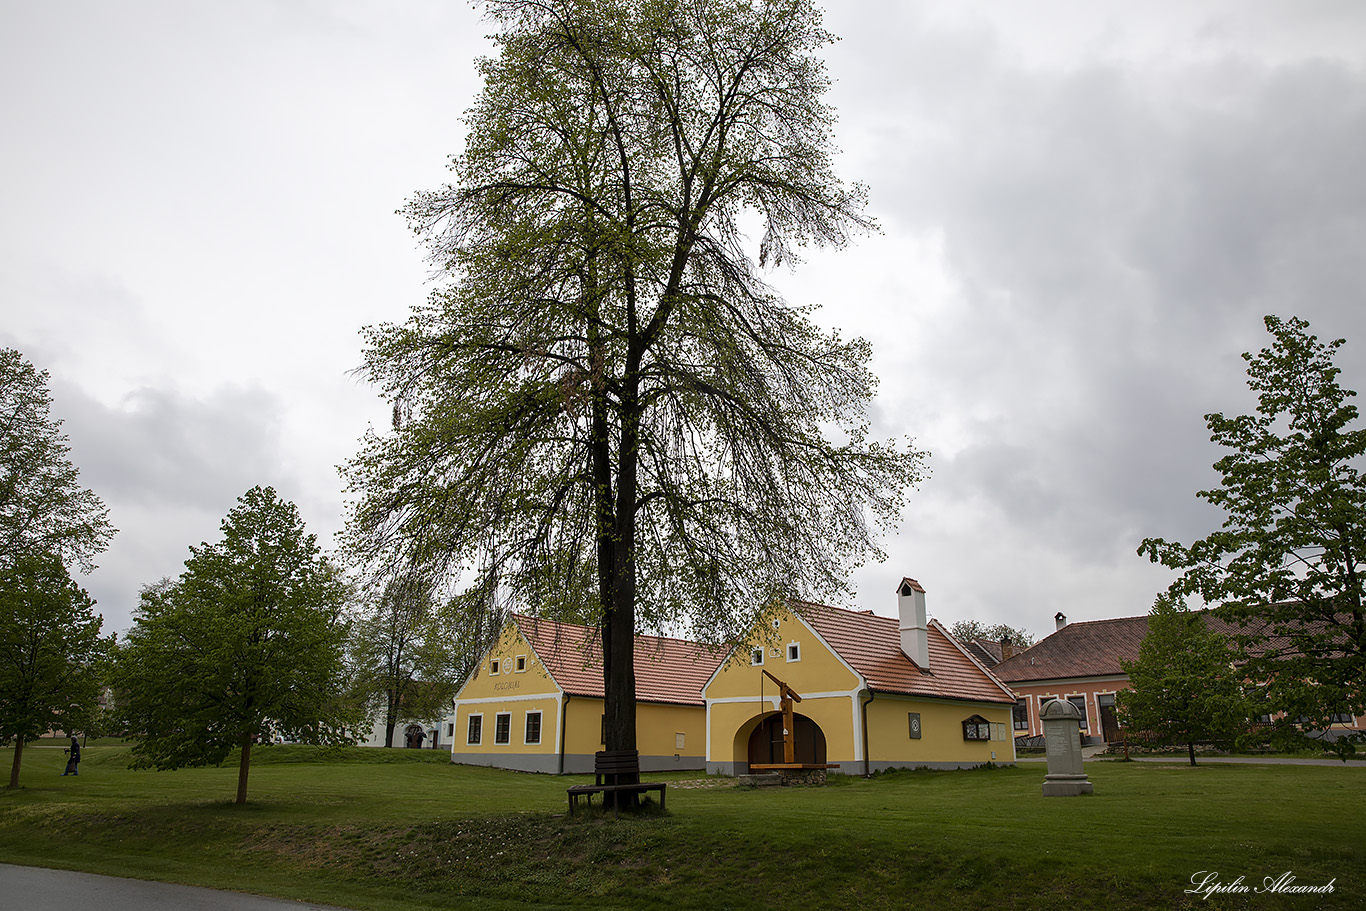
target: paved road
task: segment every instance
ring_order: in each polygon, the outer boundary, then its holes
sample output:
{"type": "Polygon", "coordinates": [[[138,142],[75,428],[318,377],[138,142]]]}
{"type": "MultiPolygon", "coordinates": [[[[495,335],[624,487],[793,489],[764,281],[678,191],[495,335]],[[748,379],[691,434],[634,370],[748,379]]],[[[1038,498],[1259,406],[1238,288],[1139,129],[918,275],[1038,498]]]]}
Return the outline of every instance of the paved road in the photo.
{"type": "Polygon", "coordinates": [[[173,884],[50,869],[0,864],[0,892],[5,907],[23,908],[27,911],[69,911],[74,908],[97,908],[101,911],[345,911],[330,906],[173,884]]]}

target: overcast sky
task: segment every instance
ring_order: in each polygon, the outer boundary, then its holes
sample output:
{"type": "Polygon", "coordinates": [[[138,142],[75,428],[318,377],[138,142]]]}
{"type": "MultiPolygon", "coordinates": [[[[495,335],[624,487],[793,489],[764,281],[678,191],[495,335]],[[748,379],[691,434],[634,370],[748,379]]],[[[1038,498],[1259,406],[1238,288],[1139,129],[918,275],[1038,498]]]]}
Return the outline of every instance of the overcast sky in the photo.
{"type": "MultiPolygon", "coordinates": [[[[923,583],[933,617],[1010,623],[1044,635],[1060,610],[1073,621],[1143,614],[1171,577],[1134,553],[1145,535],[1191,541],[1221,521],[1194,493],[1216,481],[1204,413],[1252,411],[1239,353],[1264,346],[1263,314],[1302,315],[1322,339],[1345,337],[1343,385],[1366,391],[1366,7],[1355,0],[1184,0],[1180,3],[861,0],[828,9],[827,26],[843,40],[828,52],[844,177],[866,183],[882,233],[769,276],[793,303],[819,304],[821,322],[871,339],[881,383],[873,424],[882,436],[910,436],[931,453],[931,476],[909,498],[900,532],[885,541],[888,561],[856,571],[857,607],[893,615],[896,581],[908,574],[923,583]]],[[[0,340],[50,373],[50,387],[83,482],[103,498],[120,533],[83,584],[98,600],[108,630],[126,630],[141,586],[181,572],[190,544],[217,539],[219,522],[248,487],[267,483],[298,504],[310,530],[329,548],[345,514],[336,466],[352,456],[367,425],[385,426],[387,406],[347,374],[361,360],[360,327],[404,318],[432,287],[422,252],[395,209],[416,191],[438,187],[462,141],[461,115],[478,91],[472,60],[489,50],[477,11],[457,0],[0,2],[0,340]]]]}

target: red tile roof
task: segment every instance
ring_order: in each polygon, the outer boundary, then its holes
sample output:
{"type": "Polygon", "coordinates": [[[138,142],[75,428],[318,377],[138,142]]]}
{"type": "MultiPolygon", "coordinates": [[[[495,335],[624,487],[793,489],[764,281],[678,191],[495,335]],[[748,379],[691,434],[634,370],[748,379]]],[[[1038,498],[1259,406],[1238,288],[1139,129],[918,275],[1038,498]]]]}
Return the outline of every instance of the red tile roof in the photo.
{"type": "MultiPolygon", "coordinates": [[[[1142,616],[1070,623],[1033,646],[992,668],[996,676],[1008,683],[1025,683],[1039,681],[1125,674],[1121,663],[1138,659],[1140,646],[1148,631],[1148,615],[1142,616]]],[[[1198,611],[1210,629],[1228,637],[1265,631],[1264,625],[1255,621],[1244,627],[1215,617],[1209,611],[1198,611]]],[[[1286,637],[1273,636],[1253,648],[1256,653],[1273,647],[1283,653],[1294,653],[1293,647],[1286,637]]]]}
{"type": "Polygon", "coordinates": [[[1002,647],[1000,642],[978,637],[967,641],[959,640],[961,644],[980,662],[987,668],[991,668],[1002,662],[1002,647]]]}
{"type": "MultiPolygon", "coordinates": [[[[637,701],[703,706],[702,688],[726,655],[700,643],[665,637],[636,636],[634,647],[637,701]]],[[[603,669],[597,631],[587,627],[517,615],[511,618],[534,650],[547,671],[564,692],[578,696],[604,697],[603,669]]]]}
{"type": "Polygon", "coordinates": [[[1044,680],[1124,674],[1119,662],[1136,660],[1139,647],[1148,630],[1148,616],[1143,616],[1106,620],[1073,622],[993,668],[995,675],[1008,683],[1020,683],[1044,680]]]}
{"type": "Polygon", "coordinates": [[[874,691],[919,696],[1005,703],[1014,703],[1014,697],[1004,685],[963,651],[937,621],[930,621],[928,630],[929,672],[919,668],[901,651],[898,619],[807,603],[796,606],[799,613],[832,649],[862,676],[874,691]]]}

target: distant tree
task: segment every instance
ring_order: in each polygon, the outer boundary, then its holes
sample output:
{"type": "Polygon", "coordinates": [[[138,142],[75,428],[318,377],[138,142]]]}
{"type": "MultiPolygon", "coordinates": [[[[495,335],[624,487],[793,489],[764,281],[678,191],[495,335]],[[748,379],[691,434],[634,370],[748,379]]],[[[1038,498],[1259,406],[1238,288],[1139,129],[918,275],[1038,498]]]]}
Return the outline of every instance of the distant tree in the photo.
{"type": "Polygon", "coordinates": [[[385,747],[392,747],[395,729],[402,719],[421,720],[445,713],[455,688],[447,645],[436,617],[431,585],[423,580],[409,577],[391,580],[376,599],[362,603],[351,624],[350,649],[354,681],[359,698],[369,713],[377,703],[381,707],[385,728],[385,747]]]}
{"type": "Polygon", "coordinates": [[[1130,688],[1118,692],[1116,701],[1121,724],[1130,732],[1149,732],[1165,743],[1187,744],[1191,766],[1196,764],[1194,743],[1209,741],[1232,743],[1247,729],[1252,707],[1243,690],[1245,675],[1237,664],[1238,654],[1228,638],[1210,629],[1204,617],[1165,593],[1157,599],[1149,615],[1148,630],[1135,661],[1120,663],[1130,680],[1130,688]]]}
{"type": "Polygon", "coordinates": [[[96,495],[79,484],[78,472],[70,460],[67,439],[60,431],[61,421],[51,419],[47,371],[37,371],[16,349],[0,349],[0,562],[11,561],[21,554],[54,554],[64,561],[73,561],[89,572],[94,556],[106,548],[115,531],[108,522],[108,510],[96,495]]]}
{"type": "Polygon", "coordinates": [[[980,639],[998,642],[1005,640],[1016,647],[1028,647],[1033,645],[1036,640],[1033,634],[1022,628],[1015,628],[1002,623],[989,625],[977,620],[958,620],[951,625],[950,631],[954,637],[963,642],[980,639]]]}
{"type": "Polygon", "coordinates": [[[836,175],[821,49],[832,41],[812,0],[619,0],[486,0],[499,55],[479,62],[485,89],[466,118],[470,131],[451,186],[418,195],[405,210],[451,281],[404,325],[369,329],[364,374],[394,402],[394,433],[370,436],[345,473],[358,498],[347,529],[352,550],[370,563],[423,566],[432,576],[469,581],[470,603],[508,603],[597,625],[602,639],[607,749],[636,747],[634,637],[640,627],[681,627],[715,640],[746,634],[764,607],[792,596],[820,597],[844,590],[846,569],[875,550],[875,530],[897,520],[904,494],[920,477],[920,453],[868,440],[866,413],[874,388],[868,344],[822,331],[763,282],[757,269],[789,259],[805,244],[840,246],[873,223],[862,212],[865,193],[836,175]],[[761,227],[756,264],[744,241],[745,212],[761,227]]]}
{"type": "Polygon", "coordinates": [[[71,580],[59,556],[24,554],[0,564],[0,744],[15,744],[9,787],[18,787],[24,745],[47,732],[57,728],[68,732],[85,730],[95,716],[112,641],[100,638],[102,618],[93,611],[94,600],[71,580]]]}
{"type": "Polygon", "coordinates": [[[131,732],[139,738],[133,749],[135,768],[171,769],[222,763],[234,748],[240,748],[237,803],[245,803],[252,744],[276,734],[311,743],[340,743],[349,740],[348,725],[356,723],[344,700],[345,585],[305,529],[294,504],[279,499],[272,488],[254,487],[242,496],[221,524],[222,541],[193,548],[180,578],[144,588],[135,621],[118,661],[117,695],[131,732]]]}
{"type": "MultiPolygon", "coordinates": [[[[1300,720],[1307,729],[1326,730],[1336,714],[1366,714],[1366,609],[1362,609],[1366,547],[1366,489],[1360,472],[1366,449],[1366,429],[1354,427],[1359,411],[1347,400],[1356,394],[1338,385],[1334,354],[1346,341],[1319,342],[1303,319],[1267,316],[1264,323],[1275,341],[1255,355],[1245,354],[1249,387],[1258,394],[1257,415],[1228,418],[1218,413],[1205,415],[1213,441],[1231,451],[1213,466],[1223,475],[1220,487],[1197,494],[1228,514],[1221,528],[1188,547],[1158,538],[1145,539],[1138,552],[1182,573],[1171,589],[1174,595],[1197,594],[1242,629],[1236,638],[1243,648],[1249,680],[1266,683],[1269,700],[1283,711],[1288,724],[1300,720]]],[[[1344,757],[1355,749],[1345,737],[1336,743],[1344,757]]]]}

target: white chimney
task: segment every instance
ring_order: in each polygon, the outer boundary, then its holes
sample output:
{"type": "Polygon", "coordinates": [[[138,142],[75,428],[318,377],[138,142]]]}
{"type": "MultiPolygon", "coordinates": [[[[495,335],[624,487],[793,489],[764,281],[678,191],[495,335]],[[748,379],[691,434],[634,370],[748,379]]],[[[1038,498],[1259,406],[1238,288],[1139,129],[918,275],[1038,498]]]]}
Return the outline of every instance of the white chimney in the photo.
{"type": "Polygon", "coordinates": [[[901,650],[922,670],[929,670],[927,611],[926,613],[925,591],[915,579],[903,578],[898,590],[899,626],[901,650]]]}
{"type": "Polygon", "coordinates": [[[1067,617],[1060,611],[1055,614],[1055,631],[1060,630],[1067,625],[1067,617]]]}

